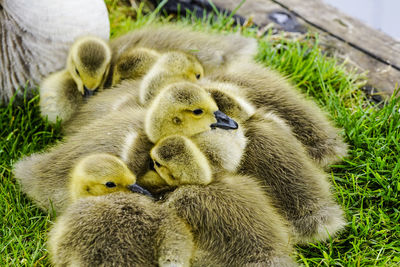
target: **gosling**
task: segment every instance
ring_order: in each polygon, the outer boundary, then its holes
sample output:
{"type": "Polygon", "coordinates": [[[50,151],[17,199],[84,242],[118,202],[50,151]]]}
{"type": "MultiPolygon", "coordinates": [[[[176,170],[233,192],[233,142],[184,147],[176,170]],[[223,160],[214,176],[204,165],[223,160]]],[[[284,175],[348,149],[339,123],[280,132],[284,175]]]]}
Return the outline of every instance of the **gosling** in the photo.
{"type": "Polygon", "coordinates": [[[68,120],[84,102],[83,96],[87,97],[93,95],[95,90],[102,87],[108,74],[111,57],[111,51],[107,42],[98,37],[90,36],[86,36],[78,39],[74,42],[70,49],[67,61],[67,68],[58,72],[52,74],[45,78],[42,82],[39,89],[40,97],[40,103],[41,115],[48,118],[49,121],[55,123],[58,118],[64,121],[68,120]]]}
{"type": "Polygon", "coordinates": [[[115,53],[116,57],[135,47],[143,47],[156,50],[162,53],[173,51],[182,51],[196,56],[204,67],[207,73],[211,73],[228,65],[234,61],[239,61],[242,59],[251,59],[257,54],[257,41],[253,38],[247,38],[239,34],[216,34],[197,31],[190,28],[176,25],[170,25],[152,24],[127,33],[111,41],[110,45],[115,53]]]}
{"type": "Polygon", "coordinates": [[[149,70],[153,65],[157,59],[162,55],[155,50],[142,47],[137,47],[129,50],[118,56],[114,56],[111,63],[113,72],[112,75],[112,86],[117,84],[124,80],[131,79],[139,79],[143,77],[149,70]]]}
{"type": "Polygon", "coordinates": [[[210,80],[234,84],[238,89],[234,94],[243,97],[258,109],[262,109],[265,113],[272,112],[281,117],[286,124],[290,127],[296,137],[305,147],[309,156],[318,164],[323,167],[327,166],[338,161],[347,154],[347,146],[340,135],[338,130],[333,124],[325,112],[320,109],[314,102],[306,98],[279,73],[253,62],[242,60],[244,61],[233,62],[225,69],[221,71],[217,71],[210,75],[210,80]]]}
{"type": "Polygon", "coordinates": [[[91,196],[98,196],[116,192],[127,192],[131,191],[150,196],[152,195],[145,189],[135,184],[136,182],[136,176],[131,172],[123,161],[117,157],[106,153],[96,153],[94,154],[90,154],[79,160],[73,169],[70,175],[69,186],[70,198],[73,203],[80,198],[91,196]]]}
{"type": "Polygon", "coordinates": [[[186,225],[173,213],[153,202],[151,198],[138,194],[128,193],[129,188],[134,192],[143,193],[135,183],[135,177],[121,160],[114,156],[107,154],[92,154],[82,159],[77,165],[71,175],[71,180],[69,190],[73,202],[67,209],[64,214],[59,217],[49,233],[48,246],[53,266],[106,266],[110,265],[121,266],[190,266],[193,250],[192,236],[186,225]]]}
{"type": "Polygon", "coordinates": [[[70,52],[67,61],[67,69],[77,84],[78,90],[82,95],[87,94],[92,95],[94,91],[102,87],[108,74],[111,60],[111,50],[107,42],[97,37],[90,36],[88,37],[83,37],[74,42],[70,49],[70,52]]]}
{"type": "Polygon", "coordinates": [[[202,66],[195,56],[183,52],[176,51],[172,52],[168,52],[162,55],[155,63],[148,73],[144,76],[140,86],[140,104],[145,105],[158,94],[161,89],[170,84],[183,81],[190,81],[194,82],[204,76],[204,70],[202,66]]]}
{"type": "Polygon", "coordinates": [[[195,245],[202,253],[206,253],[206,257],[198,257],[195,265],[206,266],[246,266],[250,265],[265,266],[297,266],[290,257],[291,249],[287,228],[284,221],[272,206],[270,201],[261,188],[260,184],[250,177],[232,174],[226,172],[215,175],[206,157],[190,139],[182,136],[173,135],[160,140],[151,151],[151,156],[154,162],[154,166],[161,179],[170,186],[179,187],[166,197],[165,205],[176,211],[177,215],[181,218],[190,226],[193,233],[195,245]]]}
{"type": "MultiPolygon", "coordinates": [[[[237,120],[244,133],[247,143],[239,166],[235,171],[241,175],[249,175],[255,178],[265,186],[265,190],[272,200],[274,205],[290,224],[294,243],[306,243],[316,241],[323,241],[340,231],[345,224],[342,209],[335,202],[330,189],[330,184],[324,171],[310,159],[305,149],[298,139],[294,136],[290,128],[283,119],[273,113],[256,109],[244,99],[237,96],[235,86],[228,83],[210,82],[204,86],[215,100],[220,110],[237,120]]],[[[206,152],[212,156],[214,164],[222,166],[212,153],[206,152]]],[[[202,148],[205,142],[196,141],[202,148]]]]}

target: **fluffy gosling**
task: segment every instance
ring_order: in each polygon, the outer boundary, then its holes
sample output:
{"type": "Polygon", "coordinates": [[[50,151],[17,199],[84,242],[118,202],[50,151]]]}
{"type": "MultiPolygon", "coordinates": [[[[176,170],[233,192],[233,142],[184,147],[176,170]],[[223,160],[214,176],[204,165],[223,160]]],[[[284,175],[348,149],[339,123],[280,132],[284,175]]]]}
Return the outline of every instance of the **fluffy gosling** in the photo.
{"type": "MultiPolygon", "coordinates": [[[[242,175],[249,175],[257,179],[265,186],[265,190],[285,219],[290,222],[294,242],[303,243],[318,241],[324,241],[342,229],[345,223],[342,209],[335,203],[327,176],[323,171],[308,155],[304,147],[294,135],[291,129],[283,119],[273,113],[255,109],[244,99],[237,96],[235,86],[228,83],[211,82],[204,86],[215,100],[220,110],[236,119],[244,132],[247,142],[239,167],[236,171],[242,175]]],[[[216,165],[218,161],[213,160],[216,165]]]]}
{"type": "Polygon", "coordinates": [[[52,74],[45,78],[42,82],[39,89],[40,95],[40,107],[42,116],[47,117],[49,121],[54,123],[58,118],[64,121],[68,120],[84,102],[83,96],[88,96],[93,95],[94,91],[103,85],[107,76],[111,59],[111,51],[106,41],[94,36],[86,36],[78,39],[74,42],[70,49],[67,61],[67,68],[58,72],[52,74]]]}
{"type": "Polygon", "coordinates": [[[162,88],[173,83],[184,81],[196,81],[204,76],[204,70],[202,66],[195,56],[187,53],[176,51],[168,52],[164,54],[157,60],[149,71],[144,77],[140,86],[140,103],[144,105],[148,103],[162,88]]]}
{"type": "Polygon", "coordinates": [[[93,36],[83,37],[76,40],[71,47],[67,62],[67,69],[73,78],[77,85],[78,91],[82,94],[92,95],[95,90],[101,87],[104,83],[109,71],[111,59],[111,50],[109,47],[108,43],[101,39],[93,36]]]}
{"type": "Polygon", "coordinates": [[[75,201],[83,197],[104,195],[115,192],[127,192],[131,191],[141,193],[150,196],[152,195],[146,190],[135,184],[136,182],[136,176],[131,172],[123,161],[117,157],[106,153],[97,153],[95,154],[91,154],[80,159],[73,169],[70,175],[69,188],[71,201],[75,201]]]}
{"type": "Polygon", "coordinates": [[[93,154],[83,158],[73,170],[69,189],[73,202],[57,220],[49,234],[48,246],[53,266],[171,266],[190,266],[193,250],[192,236],[186,225],[174,214],[154,203],[151,198],[138,194],[127,193],[129,190],[147,194],[135,184],[135,177],[121,160],[114,156],[107,154],[93,154]]]}
{"type": "Polygon", "coordinates": [[[318,164],[323,167],[338,161],[347,154],[347,145],[343,140],[339,133],[339,129],[336,128],[328,117],[326,113],[313,102],[305,97],[280,74],[277,72],[250,61],[243,60],[243,61],[232,62],[226,69],[214,72],[209,79],[233,84],[240,88],[234,94],[243,97],[249,101],[256,107],[268,112],[273,112],[283,119],[291,129],[296,137],[305,146],[310,157],[318,164]]]}
{"type": "Polygon", "coordinates": [[[111,45],[112,49],[115,53],[116,57],[135,47],[143,47],[153,49],[161,52],[178,51],[182,51],[196,56],[204,67],[207,73],[211,73],[226,66],[230,63],[244,58],[248,59],[252,59],[257,52],[257,41],[253,38],[247,38],[239,34],[215,34],[202,32],[194,30],[189,27],[184,27],[176,25],[163,25],[149,25],[128,33],[111,41],[111,45]]]}
{"type": "Polygon", "coordinates": [[[112,75],[112,86],[116,85],[123,80],[130,79],[138,79],[143,77],[153,65],[156,60],[160,57],[160,53],[155,50],[142,47],[136,47],[138,48],[133,48],[125,52],[116,58],[114,56],[111,64],[113,72],[112,75]]]}
{"type": "Polygon", "coordinates": [[[297,266],[290,257],[291,249],[288,233],[285,222],[275,210],[259,184],[250,177],[226,173],[214,174],[206,157],[194,143],[186,137],[174,135],[161,139],[151,151],[151,156],[154,161],[154,167],[162,179],[170,186],[178,186],[178,188],[167,196],[165,204],[172,209],[190,226],[194,236],[195,245],[201,252],[206,253],[206,257],[199,256],[193,266],[246,266],[250,265],[261,266],[297,266]]]}

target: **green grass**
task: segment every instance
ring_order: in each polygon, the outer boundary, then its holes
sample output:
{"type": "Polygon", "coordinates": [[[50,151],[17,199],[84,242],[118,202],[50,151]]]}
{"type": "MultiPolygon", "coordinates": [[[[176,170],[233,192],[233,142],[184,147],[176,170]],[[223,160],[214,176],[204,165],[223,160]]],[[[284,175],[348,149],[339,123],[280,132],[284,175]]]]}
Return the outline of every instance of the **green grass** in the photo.
{"type": "Polygon", "coordinates": [[[0,261],[2,266],[8,266],[31,265],[36,262],[40,263],[46,254],[45,249],[46,231],[49,226],[49,216],[43,213],[30,202],[26,198],[20,191],[11,174],[11,169],[14,162],[23,155],[32,153],[36,151],[40,150],[60,137],[59,127],[49,125],[41,119],[38,107],[38,95],[31,100],[25,101],[22,106],[14,107],[11,104],[7,107],[0,108],[0,181],[0,203],[1,207],[0,212],[1,223],[0,238],[0,261]]]}
{"type": "MultiPolygon", "coordinates": [[[[323,56],[314,37],[295,41],[287,40],[278,36],[269,36],[259,40],[259,53],[256,60],[267,66],[277,69],[287,76],[306,94],[317,102],[323,110],[327,111],[338,126],[343,129],[343,133],[350,147],[349,156],[341,163],[332,167],[330,172],[338,202],[343,206],[348,222],[345,230],[338,236],[325,243],[315,243],[305,246],[297,247],[297,261],[306,266],[400,266],[400,205],[399,201],[400,181],[399,177],[400,163],[398,156],[400,152],[399,136],[400,129],[399,98],[392,98],[381,108],[372,106],[360,92],[360,86],[364,83],[363,77],[347,71],[333,59],[323,56]]],[[[51,224],[50,217],[34,206],[19,190],[11,173],[12,166],[21,156],[41,150],[61,137],[59,126],[51,126],[39,117],[38,96],[17,107],[9,106],[0,108],[0,170],[1,177],[0,192],[0,215],[2,222],[0,228],[0,262],[2,266],[19,266],[48,265],[47,253],[45,248],[46,232],[51,224]]],[[[153,15],[143,15],[140,11],[136,13],[109,0],[108,3],[113,37],[155,21],[166,23],[175,19],[171,17],[159,18],[153,15]],[[127,14],[136,14],[136,20],[132,20],[127,14]]],[[[220,15],[217,21],[209,19],[197,20],[190,17],[178,19],[179,23],[192,25],[195,29],[206,29],[210,31],[240,31],[249,36],[257,36],[257,30],[233,26],[231,19],[220,15]]]]}

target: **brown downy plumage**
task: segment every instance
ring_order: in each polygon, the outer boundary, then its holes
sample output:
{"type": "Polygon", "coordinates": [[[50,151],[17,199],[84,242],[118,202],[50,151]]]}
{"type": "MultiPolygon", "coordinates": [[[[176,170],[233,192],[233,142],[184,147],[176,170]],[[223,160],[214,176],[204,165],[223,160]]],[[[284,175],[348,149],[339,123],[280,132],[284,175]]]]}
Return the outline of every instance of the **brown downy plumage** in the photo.
{"type": "Polygon", "coordinates": [[[345,223],[342,209],[335,203],[327,176],[308,156],[303,146],[293,135],[290,131],[277,120],[273,114],[269,115],[262,112],[255,114],[242,124],[248,141],[238,173],[255,177],[265,185],[267,193],[271,196],[274,204],[292,225],[296,243],[302,243],[326,240],[344,227],[345,223]]]}
{"type": "MultiPolygon", "coordinates": [[[[247,144],[237,172],[242,175],[249,175],[259,180],[265,187],[266,192],[271,198],[274,205],[291,224],[294,241],[298,243],[304,243],[316,240],[325,240],[342,229],[344,225],[343,212],[335,202],[330,189],[330,184],[324,171],[310,159],[304,147],[293,134],[290,127],[286,125],[285,121],[272,113],[267,113],[263,110],[255,110],[246,100],[235,95],[235,87],[228,84],[223,84],[216,82],[210,82],[204,85],[216,102],[220,110],[238,121],[247,140],[247,144]]],[[[221,166],[220,161],[211,154],[212,162],[216,165],[221,166]]],[[[210,158],[210,148],[205,153],[210,158]]],[[[192,138],[199,145],[199,140],[192,138]]],[[[203,142],[199,147],[205,147],[203,142]]]]}
{"type": "Polygon", "coordinates": [[[172,212],[153,202],[151,198],[140,194],[150,194],[135,184],[136,178],[124,163],[118,158],[109,154],[99,153],[82,157],[73,169],[69,183],[69,193],[72,204],[67,208],[64,214],[59,217],[49,233],[48,245],[52,263],[57,266],[190,266],[193,250],[192,236],[187,226],[172,212]]]}
{"type": "Polygon", "coordinates": [[[134,47],[143,47],[153,49],[160,52],[177,51],[181,51],[192,54],[198,58],[200,62],[204,67],[206,74],[225,66],[229,63],[243,58],[250,59],[257,53],[257,43],[255,39],[244,37],[238,34],[230,34],[228,35],[208,33],[197,31],[187,27],[175,25],[150,25],[128,33],[111,41],[111,47],[113,51],[113,58],[117,58],[126,51],[134,47]]]}
{"type": "Polygon", "coordinates": [[[291,247],[287,228],[283,219],[272,206],[269,199],[261,188],[260,184],[250,177],[225,172],[217,174],[213,173],[209,162],[198,146],[186,137],[174,135],[160,140],[151,151],[154,166],[160,177],[169,186],[179,186],[167,196],[164,204],[174,210],[191,228],[196,246],[199,250],[194,266],[296,266],[290,256],[291,247]],[[201,253],[205,253],[204,258],[201,253]]]}
{"type": "Polygon", "coordinates": [[[109,114],[128,106],[131,108],[141,108],[139,101],[139,90],[140,82],[135,80],[124,80],[109,90],[105,90],[100,93],[93,96],[83,105],[77,111],[72,118],[64,123],[62,129],[63,133],[67,136],[80,131],[81,128],[91,124],[109,114]]]}
{"type": "Polygon", "coordinates": [[[284,120],[290,127],[296,137],[306,148],[308,153],[319,165],[324,166],[334,163],[347,154],[347,146],[339,134],[339,130],[333,126],[327,115],[312,101],[307,99],[280,74],[270,69],[265,68],[258,64],[248,61],[239,61],[233,63],[228,67],[222,71],[216,72],[210,76],[210,79],[235,84],[238,88],[237,95],[245,97],[249,101],[256,107],[268,112],[273,112],[284,120]]]}
{"type": "Polygon", "coordinates": [[[192,236],[186,224],[172,212],[156,203],[151,198],[135,193],[114,193],[102,196],[84,198],[69,206],[59,218],[50,232],[49,241],[49,250],[52,262],[56,266],[158,266],[162,267],[173,266],[190,266],[190,262],[193,252],[193,245],[192,236]]]}
{"type": "Polygon", "coordinates": [[[39,89],[40,95],[40,100],[39,104],[42,117],[53,123],[56,123],[57,119],[64,121],[68,121],[83,104],[84,104],[85,100],[81,93],[78,90],[78,88],[73,78],[67,70],[63,70],[52,74],[44,79],[41,84],[39,89]]]}

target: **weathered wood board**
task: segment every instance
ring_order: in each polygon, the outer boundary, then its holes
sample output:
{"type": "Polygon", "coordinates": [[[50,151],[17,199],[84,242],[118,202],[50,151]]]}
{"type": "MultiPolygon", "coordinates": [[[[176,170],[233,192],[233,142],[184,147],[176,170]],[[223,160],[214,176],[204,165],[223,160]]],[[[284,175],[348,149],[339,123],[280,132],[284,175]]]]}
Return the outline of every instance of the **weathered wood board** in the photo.
{"type": "MultiPolygon", "coordinates": [[[[306,26],[309,30],[318,32],[322,41],[330,46],[335,51],[335,55],[341,58],[345,58],[362,71],[368,71],[368,84],[387,95],[392,94],[394,90],[400,82],[400,42],[389,36],[364,24],[356,19],[346,15],[335,8],[328,5],[319,0],[247,0],[237,11],[238,14],[247,18],[252,17],[253,21],[259,26],[263,26],[273,22],[269,16],[270,12],[282,11],[294,15],[300,23],[306,26]]],[[[212,0],[218,6],[230,10],[234,10],[241,2],[241,0],[212,0]]]]}

